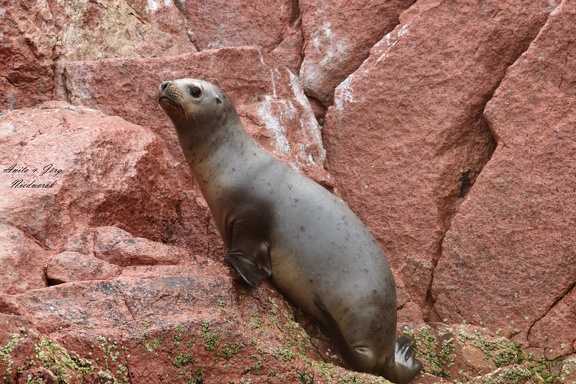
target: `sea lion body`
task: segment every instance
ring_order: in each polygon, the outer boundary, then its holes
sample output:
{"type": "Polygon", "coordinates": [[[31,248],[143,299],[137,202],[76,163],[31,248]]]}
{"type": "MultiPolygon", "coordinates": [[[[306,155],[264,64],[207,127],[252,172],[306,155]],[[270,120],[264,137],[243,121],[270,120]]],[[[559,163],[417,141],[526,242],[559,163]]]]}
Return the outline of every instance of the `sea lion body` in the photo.
{"type": "Polygon", "coordinates": [[[174,123],[183,151],[213,215],[219,231],[228,249],[225,260],[235,268],[248,284],[255,286],[268,277],[276,288],[307,313],[330,328],[346,361],[356,370],[379,374],[398,383],[405,383],[417,374],[422,365],[413,356],[413,340],[403,337],[395,344],[396,324],[396,297],[394,280],[387,261],[374,238],[356,215],[340,200],[316,183],[277,160],[256,143],[246,132],[229,97],[214,84],[194,79],[182,79],[161,83],[159,102],[174,123]]]}

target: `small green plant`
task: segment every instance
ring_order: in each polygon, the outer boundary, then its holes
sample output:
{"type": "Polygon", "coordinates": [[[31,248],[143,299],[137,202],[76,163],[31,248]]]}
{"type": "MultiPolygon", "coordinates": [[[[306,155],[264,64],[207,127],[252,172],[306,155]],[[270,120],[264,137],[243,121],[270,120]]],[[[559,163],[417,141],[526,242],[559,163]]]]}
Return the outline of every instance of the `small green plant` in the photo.
{"type": "Polygon", "coordinates": [[[205,350],[208,351],[212,351],[216,350],[219,346],[220,344],[218,336],[214,333],[210,333],[210,323],[208,322],[204,322],[201,326],[201,336],[205,341],[205,350]]]}

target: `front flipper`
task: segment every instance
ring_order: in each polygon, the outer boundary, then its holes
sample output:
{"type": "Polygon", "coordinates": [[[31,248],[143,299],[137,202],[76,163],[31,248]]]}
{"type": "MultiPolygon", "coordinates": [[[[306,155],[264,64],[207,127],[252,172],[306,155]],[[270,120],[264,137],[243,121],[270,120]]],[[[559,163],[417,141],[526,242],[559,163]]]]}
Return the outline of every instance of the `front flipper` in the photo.
{"type": "Polygon", "coordinates": [[[230,251],[225,258],[225,261],[233,266],[236,270],[248,284],[254,287],[258,286],[261,281],[271,276],[271,271],[267,246],[266,248],[266,254],[258,254],[258,252],[250,257],[246,257],[242,252],[236,251],[230,251]],[[266,258],[267,263],[262,264],[258,262],[258,259],[263,259],[266,258]],[[256,258],[256,263],[252,261],[256,258]]]}
{"type": "Polygon", "coordinates": [[[228,229],[230,242],[229,247],[229,251],[225,259],[227,263],[231,264],[247,283],[254,287],[259,285],[261,281],[271,276],[272,272],[269,252],[268,231],[268,225],[262,216],[256,216],[234,220],[228,229]]]}

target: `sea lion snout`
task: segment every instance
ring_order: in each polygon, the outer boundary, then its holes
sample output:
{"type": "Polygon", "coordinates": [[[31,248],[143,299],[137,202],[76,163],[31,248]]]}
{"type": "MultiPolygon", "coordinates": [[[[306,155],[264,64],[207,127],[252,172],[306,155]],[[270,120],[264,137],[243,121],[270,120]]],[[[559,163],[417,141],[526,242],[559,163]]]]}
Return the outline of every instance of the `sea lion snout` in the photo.
{"type": "Polygon", "coordinates": [[[160,85],[159,89],[160,91],[160,92],[165,90],[171,82],[169,81],[163,81],[160,85]]]}
{"type": "Polygon", "coordinates": [[[180,113],[184,113],[184,110],[181,104],[182,100],[182,96],[177,88],[173,86],[173,81],[164,81],[160,84],[157,100],[164,110],[170,115],[167,109],[175,109],[180,113]]]}

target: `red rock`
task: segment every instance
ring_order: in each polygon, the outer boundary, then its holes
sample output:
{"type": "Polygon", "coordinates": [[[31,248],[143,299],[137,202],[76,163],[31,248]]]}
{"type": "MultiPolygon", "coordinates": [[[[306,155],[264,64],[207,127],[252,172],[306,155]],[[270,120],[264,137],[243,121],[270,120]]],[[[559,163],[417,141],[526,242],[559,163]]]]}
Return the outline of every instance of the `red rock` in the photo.
{"type": "Polygon", "coordinates": [[[44,270],[48,262],[49,258],[49,254],[25,234],[25,233],[14,227],[0,222],[0,271],[2,271],[2,282],[0,285],[0,294],[14,294],[24,292],[33,289],[43,288],[47,286],[44,270]]]}
{"type": "Polygon", "coordinates": [[[272,50],[282,42],[286,29],[298,18],[296,4],[290,0],[273,1],[269,0],[253,3],[240,0],[207,0],[197,3],[180,2],[182,11],[189,22],[187,26],[190,34],[190,38],[199,50],[213,49],[234,46],[243,46],[250,45],[262,47],[266,51],[272,50]]]}
{"type": "Polygon", "coordinates": [[[511,341],[501,336],[496,335],[485,328],[467,325],[449,325],[438,323],[428,323],[413,330],[415,336],[419,353],[424,363],[424,371],[436,378],[441,377],[449,379],[462,379],[467,380],[496,370],[501,367],[515,366],[524,362],[525,358],[520,344],[511,341]]]}
{"type": "Polygon", "coordinates": [[[94,254],[97,258],[109,263],[121,266],[138,265],[175,264],[186,261],[191,258],[189,251],[185,249],[156,242],[143,238],[136,238],[127,232],[115,227],[100,227],[95,229],[94,254]]]}
{"type": "Polygon", "coordinates": [[[51,99],[54,93],[64,96],[65,92],[60,83],[59,74],[63,61],[94,60],[113,57],[145,57],[177,54],[197,51],[189,37],[185,19],[177,8],[171,3],[167,7],[165,2],[121,2],[113,0],[102,0],[98,2],[83,0],[72,3],[54,2],[20,1],[16,3],[1,1],[0,28],[1,39],[0,78],[0,111],[32,106],[51,99]]]}
{"type": "Polygon", "coordinates": [[[24,2],[14,2],[7,0],[1,0],[0,6],[0,111],[9,110],[30,106],[50,99],[54,88],[53,79],[54,75],[52,57],[53,50],[55,49],[57,32],[53,24],[52,15],[46,5],[41,2],[32,1],[24,2]]]}
{"type": "MultiPolygon", "coordinates": [[[[509,384],[526,384],[532,382],[530,380],[533,376],[531,372],[524,367],[520,365],[511,366],[500,368],[490,373],[477,376],[468,381],[469,383],[480,384],[491,382],[497,382],[495,383],[503,382],[509,384]]],[[[538,378],[536,376],[536,381],[538,378]]]]}
{"type": "Polygon", "coordinates": [[[96,111],[72,106],[65,103],[47,103],[36,109],[22,109],[10,112],[0,120],[0,130],[10,133],[0,137],[4,150],[0,153],[2,198],[0,202],[0,219],[18,228],[25,228],[27,236],[33,239],[44,248],[60,252],[75,228],[86,226],[115,225],[124,229],[137,236],[159,241],[167,237],[169,224],[176,220],[177,195],[173,187],[175,177],[171,166],[174,162],[165,151],[162,141],[147,129],[127,122],[117,117],[110,117],[96,111]],[[24,180],[21,186],[30,184],[54,186],[45,188],[15,188],[11,186],[19,180],[24,180]],[[13,173],[9,169],[26,169],[26,173],[13,173]]]}
{"type": "MultiPolygon", "coordinates": [[[[546,19],[546,9],[537,3],[420,1],[400,16],[401,24],[372,48],[368,59],[336,89],[334,106],[329,108],[324,129],[328,170],[336,179],[337,191],[368,226],[380,242],[394,270],[403,282],[411,298],[427,312],[430,305],[429,291],[436,262],[441,255],[442,240],[469,187],[490,157],[494,147],[494,140],[482,115],[483,108],[510,64],[518,57],[546,19]]],[[[474,306],[471,311],[484,313],[482,306],[474,306]]]]}
{"type": "Polygon", "coordinates": [[[284,33],[283,39],[271,52],[278,58],[280,62],[288,68],[292,73],[297,74],[303,59],[301,54],[304,44],[304,37],[302,31],[301,18],[299,18],[292,23],[284,33]]]}
{"type": "Polygon", "coordinates": [[[187,35],[186,21],[172,2],[158,1],[143,2],[139,1],[100,0],[97,2],[82,0],[73,3],[53,2],[50,6],[59,35],[59,43],[62,58],[68,61],[91,60],[120,57],[152,57],[164,55],[176,55],[184,52],[197,51],[187,35]]]}
{"type": "Polygon", "coordinates": [[[576,381],[576,355],[573,355],[563,360],[557,367],[559,372],[559,378],[558,382],[562,382],[567,383],[576,381]]]}
{"type": "Polygon", "coordinates": [[[172,231],[171,239],[191,248],[193,253],[223,257],[223,246],[206,205],[192,177],[182,153],[172,124],[156,102],[157,87],[163,80],[193,76],[217,82],[231,96],[248,131],[266,148],[279,158],[330,188],[332,180],[322,167],[325,155],[322,143],[320,128],[303,92],[299,79],[276,61],[273,56],[268,56],[256,48],[243,47],[206,51],[200,53],[154,59],[124,59],[69,63],[66,67],[66,82],[70,100],[74,103],[99,109],[111,115],[121,116],[128,120],[151,128],[165,140],[170,151],[177,160],[171,164],[175,182],[174,187],[179,188],[178,220],[167,224],[167,231],[172,231]]]}
{"type": "Polygon", "coordinates": [[[98,280],[109,280],[121,274],[122,268],[116,265],[111,264],[90,255],[85,255],[75,252],[67,251],[58,254],[51,257],[47,267],[46,276],[49,281],[53,284],[59,284],[77,281],[98,280]]]}
{"type": "Polygon", "coordinates": [[[322,167],[325,155],[321,140],[320,129],[298,79],[273,58],[254,47],[242,47],[204,51],[200,53],[154,59],[124,59],[68,63],[65,68],[67,93],[71,103],[101,110],[110,115],[117,115],[137,124],[149,127],[165,139],[171,151],[181,162],[175,172],[188,172],[172,124],[156,101],[158,86],[162,81],[186,77],[201,78],[216,83],[231,96],[248,131],[275,155],[300,167],[311,166],[322,167]]]}
{"type": "MultiPolygon", "coordinates": [[[[292,310],[279,294],[266,283],[259,288],[250,292],[234,283],[222,264],[206,262],[175,266],[126,267],[121,276],[112,281],[88,281],[64,284],[11,296],[0,296],[0,309],[4,312],[13,312],[17,319],[26,318],[38,328],[44,342],[38,341],[31,329],[18,337],[13,349],[18,352],[33,344],[35,350],[51,347],[56,360],[49,366],[32,353],[26,358],[20,354],[9,353],[14,365],[10,378],[17,378],[21,366],[27,367],[26,374],[50,374],[74,376],[74,365],[92,363],[96,369],[119,380],[128,372],[133,382],[160,381],[174,382],[184,376],[202,378],[207,382],[237,380],[241,377],[259,382],[269,382],[270,372],[278,381],[291,382],[303,374],[315,376],[315,382],[332,382],[336,378],[353,380],[363,378],[368,382],[374,382],[370,375],[347,372],[343,368],[322,365],[320,353],[310,343],[308,336],[292,318],[292,310]],[[65,365],[57,357],[66,351],[75,357],[74,364],[65,365]],[[32,368],[24,363],[31,360],[36,363],[32,368]]],[[[92,371],[76,373],[81,382],[92,382],[92,371]]],[[[6,338],[11,339],[14,331],[5,335],[0,331],[0,343],[6,343],[6,338]]],[[[5,360],[1,360],[0,369],[5,368],[5,360]]],[[[19,324],[11,319],[9,324],[19,324]]]]}
{"type": "Polygon", "coordinates": [[[576,342],[576,301],[576,290],[572,289],[561,298],[546,314],[543,318],[537,320],[530,329],[528,339],[531,347],[537,348],[543,351],[547,359],[552,360],[574,353],[574,342],[576,342]]]}
{"type": "MultiPolygon", "coordinates": [[[[154,99],[160,81],[181,77],[201,77],[217,83],[231,95],[249,132],[279,158],[341,194],[377,235],[397,275],[400,326],[440,316],[451,322],[483,324],[526,343],[534,353],[553,358],[574,353],[574,269],[573,250],[574,172],[574,4],[565,0],[541,30],[555,2],[421,0],[401,15],[398,27],[383,38],[412,0],[386,2],[283,2],[278,3],[150,1],[0,2],[0,272],[0,377],[7,382],[49,381],[74,383],[129,382],[376,382],[380,379],[323,363],[342,364],[330,339],[310,319],[287,304],[268,283],[249,291],[222,261],[225,251],[206,205],[185,164],[171,124],[154,99]],[[325,156],[317,118],[322,119],[335,86],[342,81],[322,133],[328,145],[328,166],[338,183],[323,169],[325,156]],[[50,188],[11,188],[13,182],[32,176],[33,167],[50,172],[35,181],[55,184],[50,188]],[[55,102],[24,110],[50,99],[66,100],[78,106],[55,102]]],[[[470,326],[473,338],[432,323],[437,346],[421,346],[427,371],[413,382],[424,384],[457,380],[540,381],[538,374],[503,359],[519,350],[497,350],[498,356],[485,356],[478,345],[501,339],[486,331],[470,326]],[[443,354],[442,345],[455,347],[443,354]]],[[[552,377],[562,383],[571,363],[569,358],[552,377]]],[[[416,328],[419,344],[431,339],[416,328]]]]}
{"type": "Polygon", "coordinates": [[[397,0],[384,2],[376,0],[367,0],[351,2],[341,0],[321,1],[305,0],[299,2],[302,15],[302,28],[305,40],[304,57],[300,70],[306,94],[320,101],[325,108],[332,104],[335,88],[351,73],[355,71],[368,56],[370,48],[397,25],[399,14],[414,3],[414,0],[397,0]]]}
{"type": "Polygon", "coordinates": [[[435,308],[441,316],[451,322],[466,320],[475,324],[483,324],[493,329],[502,328],[504,335],[515,335],[518,340],[529,340],[530,345],[553,350],[552,356],[572,353],[575,338],[573,316],[567,313],[575,308],[573,289],[576,282],[576,267],[574,252],[576,197],[576,100],[575,96],[576,48],[573,37],[576,6],[571,2],[563,2],[550,16],[546,24],[527,50],[509,70],[486,108],[486,118],[498,141],[498,146],[455,218],[445,239],[443,253],[434,275],[433,295],[436,300],[435,308]]]}

